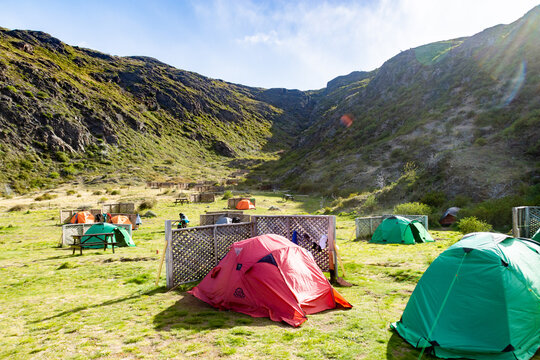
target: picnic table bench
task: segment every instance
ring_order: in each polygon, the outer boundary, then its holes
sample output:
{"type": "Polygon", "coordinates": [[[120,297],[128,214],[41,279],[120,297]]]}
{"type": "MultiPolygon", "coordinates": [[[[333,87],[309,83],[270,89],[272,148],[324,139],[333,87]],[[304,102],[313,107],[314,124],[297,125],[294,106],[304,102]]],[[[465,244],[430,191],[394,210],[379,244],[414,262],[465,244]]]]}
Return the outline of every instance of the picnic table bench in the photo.
{"type": "Polygon", "coordinates": [[[189,199],[187,197],[184,197],[180,198],[176,198],[174,203],[175,205],[179,203],[181,204],[188,203],[189,203],[189,199]]]}
{"type": "Polygon", "coordinates": [[[285,193],[285,194],[282,195],[283,200],[285,201],[290,200],[294,201],[294,195],[285,193]]]}
{"type": "Polygon", "coordinates": [[[75,249],[80,249],[81,256],[83,248],[89,248],[90,246],[94,246],[99,245],[103,247],[105,251],[110,244],[114,254],[114,247],[117,243],[113,239],[114,233],[93,233],[95,234],[73,235],[74,243],[72,244],[73,254],[75,254],[75,249]],[[81,240],[85,237],[85,241],[81,240]]]}

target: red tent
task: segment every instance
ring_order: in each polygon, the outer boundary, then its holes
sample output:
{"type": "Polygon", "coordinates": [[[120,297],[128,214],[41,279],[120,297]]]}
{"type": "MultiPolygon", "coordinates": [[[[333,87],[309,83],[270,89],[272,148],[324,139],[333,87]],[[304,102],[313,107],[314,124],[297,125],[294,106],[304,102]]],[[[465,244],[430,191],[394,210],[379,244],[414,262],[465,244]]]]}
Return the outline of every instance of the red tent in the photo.
{"type": "Polygon", "coordinates": [[[269,234],[233,243],[229,252],[211,272],[194,288],[188,292],[216,308],[236,311],[255,317],[267,317],[275,321],[283,321],[293,326],[297,327],[307,320],[306,315],[338,307],[345,308],[352,307],[330,284],[310,254],[304,249],[281,236],[273,234],[269,234]]]}

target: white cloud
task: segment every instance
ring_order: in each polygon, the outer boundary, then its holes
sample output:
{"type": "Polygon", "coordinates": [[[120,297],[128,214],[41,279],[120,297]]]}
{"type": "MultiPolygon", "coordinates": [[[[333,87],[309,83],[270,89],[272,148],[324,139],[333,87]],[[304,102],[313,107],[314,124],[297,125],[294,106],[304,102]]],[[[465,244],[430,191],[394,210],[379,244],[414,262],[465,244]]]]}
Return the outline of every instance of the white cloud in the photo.
{"type": "Polygon", "coordinates": [[[276,32],[275,31],[271,31],[268,33],[259,33],[252,35],[248,36],[244,36],[244,38],[240,40],[239,41],[239,42],[248,44],[252,45],[261,44],[281,45],[283,43],[279,39],[276,32]]]}

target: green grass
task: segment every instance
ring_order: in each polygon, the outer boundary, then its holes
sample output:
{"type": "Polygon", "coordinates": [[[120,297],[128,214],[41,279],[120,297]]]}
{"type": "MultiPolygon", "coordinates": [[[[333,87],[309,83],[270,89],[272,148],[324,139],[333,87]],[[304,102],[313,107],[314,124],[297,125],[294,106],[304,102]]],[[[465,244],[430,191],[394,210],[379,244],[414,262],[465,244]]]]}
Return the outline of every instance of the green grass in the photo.
{"type": "MultiPolygon", "coordinates": [[[[142,227],[134,233],[135,248],[120,248],[115,251],[87,250],[81,256],[71,254],[70,250],[56,247],[62,230],[57,224],[57,207],[64,200],[60,197],[52,200],[52,205],[38,204],[30,210],[6,212],[16,202],[30,201],[36,194],[24,198],[0,200],[0,309],[0,358],[85,359],[89,358],[110,359],[226,358],[235,359],[416,359],[420,353],[389,330],[389,323],[398,320],[418,279],[436,256],[459,238],[459,234],[449,231],[432,231],[437,242],[412,246],[373,245],[363,241],[353,241],[354,219],[350,217],[337,217],[337,238],[346,273],[345,279],[356,286],[338,289],[355,307],[348,311],[334,310],[312,315],[299,329],[264,318],[254,318],[238,313],[216,310],[185,292],[193,285],[183,286],[175,291],[167,292],[163,272],[158,287],[155,282],[164,239],[164,220],[177,218],[179,212],[186,213],[194,225],[198,224],[198,215],[207,210],[219,210],[225,207],[225,199],[211,204],[173,205],[175,193],[160,196],[154,210],[159,217],[144,220],[142,227]]],[[[321,199],[305,197],[299,200],[283,202],[279,193],[253,193],[259,207],[251,213],[264,214],[270,206],[278,206],[284,214],[312,213],[319,209],[321,199]]],[[[159,194],[160,190],[131,188],[121,190],[122,201],[136,201],[159,194]]],[[[81,203],[90,204],[100,196],[91,194],[93,190],[77,189],[77,193],[82,194],[81,203]]]]}

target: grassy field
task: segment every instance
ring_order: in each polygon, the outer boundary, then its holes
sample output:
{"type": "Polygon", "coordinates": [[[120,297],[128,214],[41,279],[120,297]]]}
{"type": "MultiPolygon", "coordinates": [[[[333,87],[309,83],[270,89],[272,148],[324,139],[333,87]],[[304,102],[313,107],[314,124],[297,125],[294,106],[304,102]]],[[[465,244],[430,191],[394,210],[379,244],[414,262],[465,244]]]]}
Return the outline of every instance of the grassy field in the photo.
{"type": "MultiPolygon", "coordinates": [[[[35,196],[0,200],[0,331],[0,358],[27,359],[121,359],[218,358],[241,359],[252,358],[283,359],[416,359],[420,354],[389,329],[389,323],[398,320],[420,276],[440,252],[459,239],[460,235],[454,232],[431,231],[437,242],[411,246],[371,245],[364,241],[353,241],[354,218],[338,216],[337,227],[338,243],[345,266],[347,280],[356,286],[338,289],[355,307],[347,311],[337,310],[311,315],[303,326],[295,328],[263,318],[256,319],[238,313],[218,311],[185,292],[194,285],[166,292],[164,272],[157,287],[155,281],[164,240],[164,219],[178,219],[178,212],[184,212],[191,220],[191,225],[198,225],[198,215],[206,210],[221,210],[227,202],[222,200],[209,204],[172,205],[176,194],[141,188],[119,188],[119,195],[107,196],[107,201],[140,201],[150,198],[159,200],[153,210],[159,217],[144,220],[140,229],[134,232],[135,248],[119,248],[114,255],[110,250],[85,250],[82,256],[72,255],[70,250],[57,247],[61,234],[58,209],[75,207],[79,205],[94,205],[104,197],[93,189],[76,189],[76,193],[67,195],[67,189],[59,189],[53,192],[50,200],[35,202],[35,196]]],[[[306,197],[296,201],[283,202],[277,193],[254,193],[258,207],[253,213],[269,213],[268,208],[273,205],[282,209],[271,213],[296,214],[312,213],[327,205],[320,199],[306,197]]]]}

